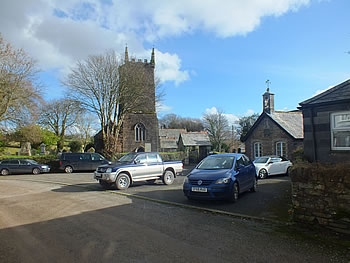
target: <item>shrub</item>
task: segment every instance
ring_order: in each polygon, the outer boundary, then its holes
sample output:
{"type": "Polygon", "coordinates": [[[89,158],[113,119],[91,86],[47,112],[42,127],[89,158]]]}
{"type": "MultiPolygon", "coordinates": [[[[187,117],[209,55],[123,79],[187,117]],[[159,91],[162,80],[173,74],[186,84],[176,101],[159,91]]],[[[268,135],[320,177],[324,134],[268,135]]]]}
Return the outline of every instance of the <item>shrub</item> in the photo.
{"type": "Polygon", "coordinates": [[[82,147],[82,143],[79,141],[72,141],[69,143],[70,151],[73,152],[80,152],[82,147]]]}

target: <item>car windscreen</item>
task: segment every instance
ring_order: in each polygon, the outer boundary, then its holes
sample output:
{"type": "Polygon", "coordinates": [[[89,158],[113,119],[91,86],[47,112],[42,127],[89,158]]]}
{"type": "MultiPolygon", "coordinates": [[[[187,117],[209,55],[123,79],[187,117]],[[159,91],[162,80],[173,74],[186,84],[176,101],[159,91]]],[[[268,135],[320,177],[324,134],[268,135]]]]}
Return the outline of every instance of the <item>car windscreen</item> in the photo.
{"type": "Polygon", "coordinates": [[[231,169],[233,165],[235,156],[212,156],[204,159],[196,168],[196,169],[207,170],[212,170],[227,169],[231,169]]]}
{"type": "Polygon", "coordinates": [[[258,158],[254,160],[254,163],[266,163],[267,162],[269,158],[267,157],[260,157],[262,158],[258,158]]]}
{"type": "Polygon", "coordinates": [[[120,162],[124,162],[128,163],[132,161],[135,157],[136,153],[129,153],[121,157],[118,161],[120,162]]]}

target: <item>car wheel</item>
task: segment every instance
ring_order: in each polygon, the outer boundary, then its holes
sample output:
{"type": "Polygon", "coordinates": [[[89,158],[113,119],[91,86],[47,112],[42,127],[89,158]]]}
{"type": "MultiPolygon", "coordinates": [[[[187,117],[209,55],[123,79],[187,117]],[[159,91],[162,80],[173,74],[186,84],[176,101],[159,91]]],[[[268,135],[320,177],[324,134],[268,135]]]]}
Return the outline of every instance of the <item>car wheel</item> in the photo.
{"type": "Polygon", "coordinates": [[[175,178],[174,175],[174,173],[172,171],[168,170],[164,173],[162,180],[165,185],[169,185],[173,183],[175,178]]]}
{"type": "Polygon", "coordinates": [[[64,170],[66,173],[72,173],[73,172],[73,168],[70,166],[66,166],[64,170]]]}
{"type": "Polygon", "coordinates": [[[35,175],[40,174],[40,169],[38,168],[33,168],[32,173],[35,175]]]}
{"type": "Polygon", "coordinates": [[[149,184],[154,184],[156,181],[156,179],[152,179],[151,180],[147,180],[145,181],[149,184]]]}
{"type": "Polygon", "coordinates": [[[264,179],[267,178],[267,170],[266,169],[262,169],[260,170],[258,175],[260,179],[264,179]]]}
{"type": "Polygon", "coordinates": [[[1,171],[1,175],[5,176],[9,174],[9,170],[5,169],[2,169],[1,171]]]}
{"type": "Polygon", "coordinates": [[[257,188],[257,182],[258,184],[257,179],[258,178],[254,177],[254,181],[253,185],[250,189],[251,192],[256,192],[257,188]]]}
{"type": "Polygon", "coordinates": [[[231,196],[229,200],[233,203],[234,203],[238,200],[239,192],[239,187],[237,182],[234,182],[232,189],[231,196]]]}
{"type": "Polygon", "coordinates": [[[290,174],[291,167],[288,167],[286,172],[285,175],[287,176],[291,175],[290,174]]]}
{"type": "Polygon", "coordinates": [[[119,190],[123,190],[127,189],[130,185],[130,179],[128,175],[124,173],[120,173],[122,174],[119,174],[116,180],[115,185],[116,183],[116,188],[119,190]]]}

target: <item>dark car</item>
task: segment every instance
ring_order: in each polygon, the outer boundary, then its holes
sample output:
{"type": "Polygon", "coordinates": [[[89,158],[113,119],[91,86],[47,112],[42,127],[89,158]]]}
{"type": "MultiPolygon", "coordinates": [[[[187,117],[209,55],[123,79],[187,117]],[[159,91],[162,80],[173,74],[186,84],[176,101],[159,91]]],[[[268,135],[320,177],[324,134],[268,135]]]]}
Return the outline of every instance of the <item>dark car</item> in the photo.
{"type": "Polygon", "coordinates": [[[257,180],[256,171],[254,165],[246,155],[238,153],[228,153],[226,154],[216,154],[208,156],[199,163],[187,176],[183,185],[183,191],[185,196],[189,199],[201,199],[224,200],[228,200],[234,203],[238,198],[239,194],[245,191],[255,192],[257,187],[257,180]]]}
{"type": "Polygon", "coordinates": [[[0,163],[0,171],[1,175],[16,174],[23,174],[27,173],[38,174],[51,171],[49,165],[43,164],[41,164],[31,159],[5,159],[7,160],[2,160],[0,163]]]}
{"type": "Polygon", "coordinates": [[[59,165],[60,165],[59,169],[64,171],[67,173],[71,173],[74,171],[94,171],[99,165],[112,163],[103,156],[98,153],[61,153],[59,156],[59,165]]]}

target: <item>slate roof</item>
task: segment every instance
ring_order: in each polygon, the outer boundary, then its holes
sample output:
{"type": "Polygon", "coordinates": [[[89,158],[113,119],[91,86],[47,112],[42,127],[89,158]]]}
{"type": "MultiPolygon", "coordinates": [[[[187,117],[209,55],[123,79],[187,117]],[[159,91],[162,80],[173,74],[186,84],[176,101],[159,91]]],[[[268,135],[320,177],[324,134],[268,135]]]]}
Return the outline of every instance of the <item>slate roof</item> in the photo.
{"type": "Polygon", "coordinates": [[[301,107],[310,106],[317,104],[319,104],[338,103],[339,101],[350,100],[350,79],[349,79],[325,91],[324,92],[313,97],[300,103],[301,107]]]}
{"type": "Polygon", "coordinates": [[[179,137],[182,132],[186,132],[186,129],[159,129],[160,147],[160,148],[165,149],[176,149],[178,148],[178,144],[179,137]]]}
{"type": "Polygon", "coordinates": [[[186,129],[159,129],[159,136],[160,138],[169,139],[174,139],[178,140],[179,138],[180,133],[186,132],[186,129]]]}
{"type": "Polygon", "coordinates": [[[293,137],[296,139],[302,139],[304,138],[303,127],[303,117],[302,112],[298,111],[287,112],[275,111],[270,114],[266,113],[269,117],[273,120],[283,129],[293,137]]]}
{"type": "Polygon", "coordinates": [[[160,141],[160,147],[163,149],[176,149],[178,148],[177,141],[178,140],[169,140],[163,139],[161,140],[160,141]]]}
{"type": "Polygon", "coordinates": [[[211,146],[211,143],[208,134],[204,132],[189,132],[187,133],[181,133],[181,135],[182,141],[184,146],[211,146]]]}
{"type": "Polygon", "coordinates": [[[249,130],[247,134],[241,139],[244,143],[249,137],[255,129],[261,122],[265,117],[269,118],[273,121],[282,129],[292,137],[295,139],[303,139],[304,137],[303,126],[303,116],[301,111],[292,111],[288,112],[278,111],[274,111],[271,113],[263,112],[249,130]]]}

